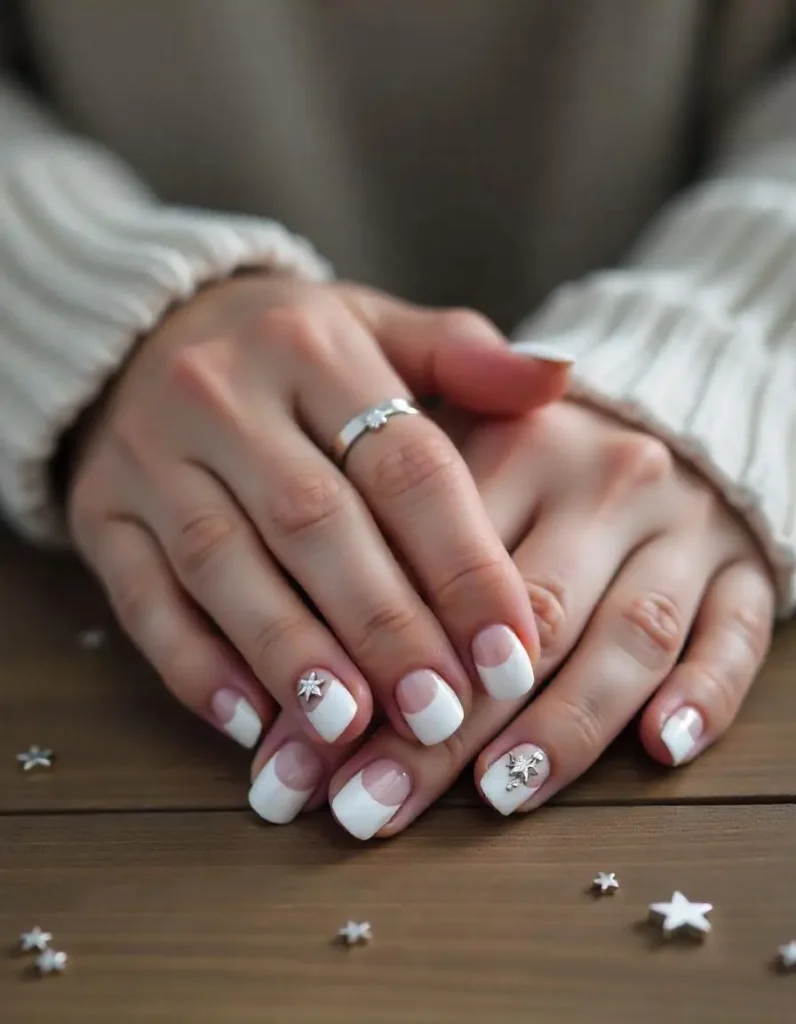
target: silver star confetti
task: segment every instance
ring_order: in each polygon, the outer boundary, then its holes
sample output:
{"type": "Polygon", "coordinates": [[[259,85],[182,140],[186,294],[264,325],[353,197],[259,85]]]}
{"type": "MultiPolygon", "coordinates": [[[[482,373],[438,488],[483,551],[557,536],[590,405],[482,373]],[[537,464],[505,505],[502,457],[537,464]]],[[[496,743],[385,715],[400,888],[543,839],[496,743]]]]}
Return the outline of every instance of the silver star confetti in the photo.
{"type": "Polygon", "coordinates": [[[682,933],[688,934],[696,938],[702,938],[711,932],[711,925],[704,916],[714,908],[708,903],[694,903],[690,901],[679,891],[675,891],[670,902],[654,903],[649,906],[650,918],[662,924],[663,936],[669,937],[682,933]]]}
{"type": "Polygon", "coordinates": [[[61,951],[57,951],[47,948],[40,955],[36,957],[35,964],[40,974],[45,975],[53,973],[61,973],[65,968],[67,961],[67,954],[61,951]]]}
{"type": "Polygon", "coordinates": [[[602,895],[611,893],[619,888],[619,883],[614,872],[598,872],[592,883],[592,888],[602,895]]]}
{"type": "Polygon", "coordinates": [[[44,931],[37,925],[28,932],[21,933],[19,937],[20,948],[22,952],[41,951],[45,951],[52,939],[52,934],[44,931]]]}
{"type": "Polygon", "coordinates": [[[80,647],[85,650],[96,650],[100,648],[104,645],[106,639],[106,635],[104,630],[98,627],[93,627],[82,630],[77,637],[77,642],[80,647]]]}
{"type": "Polygon", "coordinates": [[[372,431],[378,430],[385,426],[389,418],[385,412],[379,409],[373,409],[366,414],[364,422],[367,428],[372,431]]]}
{"type": "Polygon", "coordinates": [[[531,777],[538,775],[536,765],[541,763],[545,756],[541,751],[537,751],[531,756],[509,753],[509,762],[508,767],[509,781],[506,786],[506,791],[512,791],[522,784],[527,785],[531,777]]]}
{"type": "Polygon", "coordinates": [[[781,969],[789,971],[796,968],[796,940],[792,940],[787,943],[778,947],[777,956],[779,965],[781,969]]]}
{"type": "Polygon", "coordinates": [[[361,943],[369,942],[372,938],[372,930],[369,922],[360,922],[348,921],[346,925],[338,931],[338,936],[349,946],[361,943]]]}
{"type": "Polygon", "coordinates": [[[33,744],[27,751],[20,753],[16,756],[16,760],[21,764],[24,771],[29,771],[39,767],[46,768],[52,767],[53,750],[43,749],[33,744]]]}
{"type": "Polygon", "coordinates": [[[318,696],[322,696],[322,686],[325,681],[313,670],[307,675],[302,677],[299,681],[297,691],[298,699],[304,699],[308,704],[312,697],[318,696]]]}

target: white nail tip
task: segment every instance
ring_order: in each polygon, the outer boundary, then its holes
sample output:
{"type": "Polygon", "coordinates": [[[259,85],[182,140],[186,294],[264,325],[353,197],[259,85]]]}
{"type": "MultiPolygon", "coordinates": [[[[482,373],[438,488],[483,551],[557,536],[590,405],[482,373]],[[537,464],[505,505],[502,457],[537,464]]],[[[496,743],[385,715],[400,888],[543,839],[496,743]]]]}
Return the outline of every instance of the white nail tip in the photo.
{"type": "Polygon", "coordinates": [[[671,755],[674,766],[679,765],[691,755],[696,747],[697,739],[702,727],[701,717],[695,709],[689,708],[684,708],[672,715],[664,724],[661,731],[661,739],[671,755]]]}
{"type": "Polygon", "coordinates": [[[489,667],[476,664],[477,671],[484,687],[491,697],[498,700],[508,700],[520,698],[530,692],[534,684],[534,673],[530,658],[517,637],[512,636],[511,641],[513,649],[509,657],[501,665],[489,667]]]}
{"type": "Polygon", "coordinates": [[[353,836],[361,840],[371,839],[395,814],[402,805],[387,806],[374,799],[365,788],[362,781],[362,772],[360,772],[343,787],[331,803],[332,812],[339,823],[353,836]]]}
{"type": "Polygon", "coordinates": [[[512,346],[514,350],[524,355],[546,362],[558,363],[564,365],[573,365],[576,361],[576,357],[571,353],[554,345],[527,341],[518,341],[512,346]]]}
{"type": "Polygon", "coordinates": [[[463,721],[464,710],[454,691],[442,680],[438,680],[436,692],[430,704],[419,712],[403,713],[405,720],[419,741],[425,745],[433,745],[441,742],[455,733],[463,721]]]}
{"type": "Polygon", "coordinates": [[[251,807],[262,819],[275,824],[286,824],[294,819],[312,794],[313,790],[297,791],[283,784],[277,775],[274,764],[275,758],[271,758],[257,776],[249,791],[248,798],[251,807]]]}
{"type": "Polygon", "coordinates": [[[534,787],[524,785],[520,785],[511,790],[507,790],[507,785],[510,779],[509,770],[509,754],[507,753],[492,764],[482,776],[480,782],[480,788],[483,794],[493,807],[503,815],[508,816],[516,810],[530,798],[540,787],[542,783],[534,787]]]}
{"type": "Polygon", "coordinates": [[[325,685],[323,697],[314,709],[306,712],[308,718],[313,727],[326,742],[334,742],[346,729],[357,713],[357,705],[353,697],[347,688],[337,680],[333,679],[325,685]]]}
{"type": "Polygon", "coordinates": [[[239,698],[236,703],[233,714],[229,721],[223,724],[223,728],[229,736],[245,748],[252,748],[256,744],[262,730],[262,722],[253,707],[243,698],[239,698]]]}

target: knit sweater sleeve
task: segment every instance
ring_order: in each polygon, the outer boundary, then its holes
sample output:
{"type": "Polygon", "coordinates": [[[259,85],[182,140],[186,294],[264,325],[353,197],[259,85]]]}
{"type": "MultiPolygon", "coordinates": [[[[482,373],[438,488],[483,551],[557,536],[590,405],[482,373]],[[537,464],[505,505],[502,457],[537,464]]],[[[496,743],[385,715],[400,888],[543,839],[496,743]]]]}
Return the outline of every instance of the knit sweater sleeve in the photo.
{"type": "Polygon", "coordinates": [[[640,240],[624,267],[561,286],[541,309],[519,326],[515,341],[560,345],[576,356],[574,396],[660,437],[716,485],[755,533],[775,570],[783,616],[796,611],[796,69],[795,65],[749,104],[723,139],[718,157],[705,179],[674,199],[640,240]]]}
{"type": "Polygon", "coordinates": [[[42,541],[63,537],[61,518],[51,490],[50,460],[61,434],[93,399],[124,359],[136,339],[153,327],[172,303],[190,297],[201,285],[247,266],[286,270],[317,280],[328,276],[328,267],[305,242],[271,221],[161,205],[129,168],[97,144],[68,133],[16,87],[0,78],[0,427],[0,505],[4,514],[25,532],[42,541]]]}

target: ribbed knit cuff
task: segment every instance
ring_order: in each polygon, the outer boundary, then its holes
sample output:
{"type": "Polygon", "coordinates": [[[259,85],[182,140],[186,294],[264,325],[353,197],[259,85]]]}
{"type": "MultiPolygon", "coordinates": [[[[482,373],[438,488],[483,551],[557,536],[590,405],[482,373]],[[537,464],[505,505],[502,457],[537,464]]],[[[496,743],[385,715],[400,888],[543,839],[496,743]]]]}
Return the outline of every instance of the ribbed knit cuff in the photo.
{"type": "Polygon", "coordinates": [[[520,326],[515,340],[559,345],[577,358],[571,395],[659,437],[714,484],[754,531],[774,570],[783,615],[794,608],[794,564],[796,560],[796,401],[794,389],[794,345],[771,348],[755,335],[755,324],[722,315],[693,293],[651,273],[639,269],[596,276],[580,284],[561,288],[539,315],[520,326]]]}
{"type": "Polygon", "coordinates": [[[0,162],[0,499],[8,516],[25,532],[41,540],[63,539],[62,517],[51,492],[49,464],[61,434],[96,396],[123,361],[137,339],[153,328],[172,304],[189,298],[201,286],[244,267],[280,270],[318,280],[328,278],[330,270],[307,243],[270,221],[161,206],[124,166],[98,146],[62,136],[44,136],[16,145],[10,157],[0,162]]]}

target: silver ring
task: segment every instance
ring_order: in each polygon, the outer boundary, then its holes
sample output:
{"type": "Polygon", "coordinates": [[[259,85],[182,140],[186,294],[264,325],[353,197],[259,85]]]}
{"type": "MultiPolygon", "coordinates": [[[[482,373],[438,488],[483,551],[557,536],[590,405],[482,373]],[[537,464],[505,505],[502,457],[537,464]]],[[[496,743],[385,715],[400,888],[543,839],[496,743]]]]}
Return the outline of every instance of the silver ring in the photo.
{"type": "Polygon", "coordinates": [[[331,453],[338,466],[342,467],[353,445],[362,437],[368,433],[380,431],[385,426],[390,418],[397,415],[417,415],[421,411],[410,401],[402,397],[385,401],[368,409],[349,420],[335,437],[331,447],[331,453]]]}

